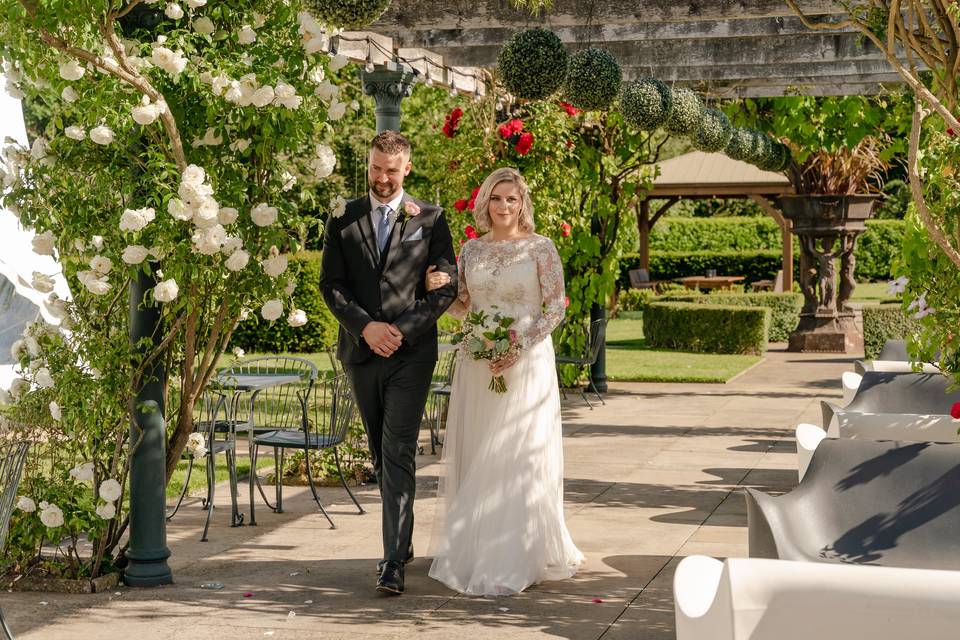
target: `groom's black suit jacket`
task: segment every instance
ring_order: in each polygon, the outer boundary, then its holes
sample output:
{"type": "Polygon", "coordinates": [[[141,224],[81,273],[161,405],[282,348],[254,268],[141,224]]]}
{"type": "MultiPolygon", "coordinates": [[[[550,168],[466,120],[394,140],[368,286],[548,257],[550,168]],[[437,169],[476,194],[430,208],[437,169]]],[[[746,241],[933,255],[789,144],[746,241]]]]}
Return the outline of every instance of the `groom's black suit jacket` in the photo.
{"type": "Polygon", "coordinates": [[[403,344],[392,357],[412,361],[428,361],[437,359],[437,320],[457,297],[457,274],[450,230],[440,207],[413,198],[405,194],[402,202],[413,201],[422,211],[416,216],[407,215],[402,204],[392,231],[387,249],[380,256],[376,244],[376,231],[371,220],[371,203],[369,195],[349,202],[342,216],[327,220],[322,259],[321,286],[325,301],[340,324],[337,355],[344,364],[360,364],[375,356],[361,336],[362,329],[372,320],[393,323],[404,335],[403,344]],[[451,283],[441,288],[428,292],[424,283],[427,267],[433,265],[451,276],[451,283]]]}

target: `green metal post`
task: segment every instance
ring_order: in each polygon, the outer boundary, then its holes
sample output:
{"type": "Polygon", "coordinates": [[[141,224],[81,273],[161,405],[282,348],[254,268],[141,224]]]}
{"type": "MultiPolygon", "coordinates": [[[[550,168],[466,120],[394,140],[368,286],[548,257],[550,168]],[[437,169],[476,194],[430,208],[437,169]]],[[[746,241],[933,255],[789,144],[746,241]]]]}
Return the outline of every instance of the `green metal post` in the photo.
{"type": "Polygon", "coordinates": [[[400,131],[401,110],[400,105],[403,98],[411,95],[416,76],[411,72],[400,70],[389,70],[382,66],[378,66],[372,71],[360,70],[361,82],[365,94],[373,97],[376,105],[375,110],[377,133],[387,130],[400,131]]]}
{"type": "MultiPolygon", "coordinates": [[[[596,362],[591,367],[590,375],[593,384],[597,391],[605,394],[608,390],[605,360],[605,343],[600,348],[596,362]]],[[[606,318],[606,309],[603,301],[595,302],[591,307],[590,312],[591,326],[593,321],[606,318]]],[[[601,231],[601,226],[598,218],[595,213],[591,221],[591,231],[594,236],[599,236],[601,231]]]]}

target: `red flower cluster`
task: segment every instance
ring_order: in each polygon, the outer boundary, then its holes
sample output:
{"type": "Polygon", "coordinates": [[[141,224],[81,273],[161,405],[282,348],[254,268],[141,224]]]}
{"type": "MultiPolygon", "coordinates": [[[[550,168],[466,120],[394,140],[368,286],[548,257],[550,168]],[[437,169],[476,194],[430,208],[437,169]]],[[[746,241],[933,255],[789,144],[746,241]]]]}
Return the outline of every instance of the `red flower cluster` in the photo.
{"type": "Polygon", "coordinates": [[[462,212],[467,209],[474,210],[477,196],[479,192],[479,186],[478,188],[474,188],[469,199],[459,199],[454,203],[454,207],[458,212],[462,212]]]}
{"type": "Polygon", "coordinates": [[[570,224],[566,222],[562,222],[560,226],[561,228],[561,234],[563,237],[567,237],[571,235],[572,228],[570,224]]]}
{"type": "Polygon", "coordinates": [[[445,121],[443,127],[443,132],[446,137],[453,138],[457,131],[461,119],[463,115],[463,109],[456,107],[445,117],[445,121]]]}
{"type": "Polygon", "coordinates": [[[960,421],[960,401],[952,405],[950,413],[953,418],[960,421]]]}
{"type": "Polygon", "coordinates": [[[475,229],[472,225],[467,225],[464,229],[465,236],[469,239],[475,239],[479,237],[479,235],[475,229]]]}
{"type": "Polygon", "coordinates": [[[571,117],[575,116],[581,112],[581,110],[577,108],[566,102],[560,101],[560,105],[567,113],[571,117]]]}
{"type": "Polygon", "coordinates": [[[534,137],[532,133],[528,131],[523,131],[524,124],[521,119],[515,118],[498,126],[498,131],[501,137],[510,141],[514,146],[515,151],[522,156],[530,152],[534,141],[534,137]]]}

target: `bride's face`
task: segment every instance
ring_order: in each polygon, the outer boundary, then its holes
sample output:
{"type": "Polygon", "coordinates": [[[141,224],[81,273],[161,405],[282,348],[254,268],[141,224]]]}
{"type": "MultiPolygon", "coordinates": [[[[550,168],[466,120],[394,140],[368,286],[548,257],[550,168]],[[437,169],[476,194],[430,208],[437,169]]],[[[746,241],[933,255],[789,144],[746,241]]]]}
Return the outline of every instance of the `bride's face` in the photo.
{"type": "Polygon", "coordinates": [[[492,191],[489,203],[488,209],[491,220],[492,229],[507,233],[516,233],[519,229],[519,220],[523,204],[522,195],[517,185],[509,180],[496,185],[492,191]]]}

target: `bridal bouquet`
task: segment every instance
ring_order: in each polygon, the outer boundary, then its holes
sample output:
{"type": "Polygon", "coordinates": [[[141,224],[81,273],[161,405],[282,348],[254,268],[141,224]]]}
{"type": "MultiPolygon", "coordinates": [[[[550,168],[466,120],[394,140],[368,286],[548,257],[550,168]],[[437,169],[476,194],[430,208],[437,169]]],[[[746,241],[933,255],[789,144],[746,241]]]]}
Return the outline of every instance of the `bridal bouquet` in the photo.
{"type": "MultiPolygon", "coordinates": [[[[509,328],[515,320],[496,311],[492,316],[481,310],[469,313],[462,323],[460,331],[453,336],[452,343],[456,345],[463,343],[463,347],[474,360],[487,360],[494,362],[515,354],[520,350],[516,331],[509,328]]],[[[498,394],[504,393],[507,389],[504,377],[501,375],[492,377],[488,388],[498,394]]]]}

